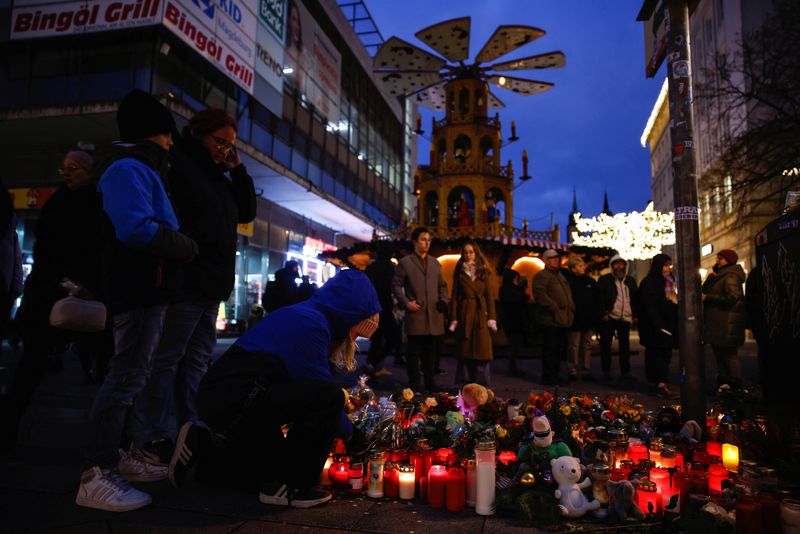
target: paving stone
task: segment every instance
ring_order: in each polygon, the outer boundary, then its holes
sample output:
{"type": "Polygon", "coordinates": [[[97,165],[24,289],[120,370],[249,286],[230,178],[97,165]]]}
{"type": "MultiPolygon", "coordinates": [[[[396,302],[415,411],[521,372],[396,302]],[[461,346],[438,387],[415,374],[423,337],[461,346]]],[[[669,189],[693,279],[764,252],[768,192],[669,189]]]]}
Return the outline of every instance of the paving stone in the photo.
{"type": "Polygon", "coordinates": [[[333,499],[324,505],[308,509],[300,509],[272,506],[259,503],[251,510],[257,514],[259,519],[274,522],[282,522],[299,525],[348,529],[354,528],[363,515],[371,512],[375,505],[375,501],[364,497],[345,494],[335,494],[333,499]]]}
{"type": "Polygon", "coordinates": [[[462,512],[455,513],[412,502],[392,499],[378,501],[368,513],[362,515],[355,527],[361,530],[393,534],[416,534],[434,532],[438,534],[476,534],[482,532],[485,518],[476,514],[472,509],[465,508],[462,512]]]}
{"type": "Polygon", "coordinates": [[[271,523],[256,521],[249,521],[236,530],[235,534],[253,534],[270,533],[315,534],[341,534],[347,532],[363,532],[351,529],[345,530],[333,529],[321,527],[304,526],[285,523],[271,523]]]}
{"type": "Polygon", "coordinates": [[[151,506],[132,513],[116,514],[108,520],[113,534],[155,534],[163,532],[174,532],[179,531],[183,534],[227,534],[237,529],[245,522],[241,519],[236,517],[179,511],[151,506]]]}

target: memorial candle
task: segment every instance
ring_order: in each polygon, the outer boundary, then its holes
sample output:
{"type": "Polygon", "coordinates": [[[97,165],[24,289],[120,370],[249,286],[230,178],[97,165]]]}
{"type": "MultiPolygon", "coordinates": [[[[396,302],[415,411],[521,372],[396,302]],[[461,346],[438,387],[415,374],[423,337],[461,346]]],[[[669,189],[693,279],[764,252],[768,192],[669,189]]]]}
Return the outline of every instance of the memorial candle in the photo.
{"type": "Polygon", "coordinates": [[[329,455],[325,463],[322,471],[320,475],[319,484],[321,486],[327,486],[331,485],[331,479],[329,475],[331,467],[333,463],[333,456],[329,455]]]}
{"type": "Polygon", "coordinates": [[[722,457],[724,466],[730,471],[736,472],[738,470],[739,460],[739,451],[737,446],[727,443],[722,444],[722,457]]]}
{"type": "Polygon", "coordinates": [[[375,452],[370,457],[368,466],[369,476],[367,486],[367,496],[373,498],[382,498],[384,495],[384,468],[386,455],[382,452],[375,452]]]}
{"type": "Polygon", "coordinates": [[[415,473],[414,466],[409,464],[403,464],[398,467],[398,471],[399,497],[406,500],[414,498],[415,492],[415,473]]]}
{"type": "Polygon", "coordinates": [[[470,507],[475,507],[477,495],[476,463],[475,459],[470,459],[466,461],[466,487],[465,504],[470,507]]]}
{"type": "Polygon", "coordinates": [[[495,487],[495,445],[494,441],[480,441],[476,447],[476,470],[477,486],[475,511],[480,515],[491,515],[494,513],[495,487]]]}
{"type": "Polygon", "coordinates": [[[722,444],[719,442],[710,441],[706,443],[706,450],[709,455],[722,458],[722,444]]]}
{"type": "Polygon", "coordinates": [[[329,470],[329,476],[331,481],[334,485],[342,487],[344,486],[348,486],[349,482],[348,465],[349,467],[349,458],[345,457],[335,457],[329,470]]]}
{"type": "Polygon", "coordinates": [[[386,465],[384,471],[384,492],[386,497],[395,498],[399,496],[399,482],[398,463],[391,462],[386,465]]]}
{"type": "Polygon", "coordinates": [[[661,504],[661,499],[658,492],[658,488],[656,484],[646,479],[642,479],[638,487],[638,505],[646,514],[651,513],[656,513],[660,510],[661,504]]]}
{"type": "Polygon", "coordinates": [[[762,534],[762,504],[750,500],[738,499],[735,506],[736,514],[736,534],[762,534]]]}
{"type": "Polygon", "coordinates": [[[391,452],[391,461],[398,463],[407,463],[409,456],[408,451],[404,449],[399,450],[391,452]]]}
{"type": "Polygon", "coordinates": [[[650,471],[649,479],[654,483],[655,483],[658,489],[663,492],[664,488],[669,486],[669,473],[666,469],[662,468],[655,468],[650,471]]]}
{"type": "Polygon", "coordinates": [[[363,482],[364,472],[362,463],[355,463],[351,464],[348,470],[348,475],[350,487],[352,493],[361,493],[363,490],[363,482]]]}
{"type": "Polygon", "coordinates": [[[448,474],[445,466],[436,464],[432,465],[428,473],[428,501],[431,507],[436,508],[440,508],[444,506],[448,474]]]}
{"type": "Polygon", "coordinates": [[[418,481],[418,485],[420,502],[424,504],[428,502],[428,480],[426,476],[421,476],[417,479],[418,481]]]}
{"type": "Polygon", "coordinates": [[[722,481],[728,478],[728,471],[726,467],[720,464],[713,464],[709,466],[708,477],[709,491],[717,493],[722,493],[722,481]]]}
{"type": "Polygon", "coordinates": [[[446,507],[448,511],[454,512],[458,512],[462,511],[465,505],[466,478],[464,470],[460,467],[455,466],[450,468],[448,472],[446,496],[446,507]]]}
{"type": "Polygon", "coordinates": [[[449,457],[453,453],[453,449],[449,448],[441,448],[437,450],[436,458],[437,457],[439,463],[446,465],[449,457]]]}
{"type": "Polygon", "coordinates": [[[629,446],[628,453],[628,459],[636,465],[640,460],[644,459],[644,460],[648,459],[648,451],[647,447],[643,444],[639,443],[634,443],[629,446]]]}

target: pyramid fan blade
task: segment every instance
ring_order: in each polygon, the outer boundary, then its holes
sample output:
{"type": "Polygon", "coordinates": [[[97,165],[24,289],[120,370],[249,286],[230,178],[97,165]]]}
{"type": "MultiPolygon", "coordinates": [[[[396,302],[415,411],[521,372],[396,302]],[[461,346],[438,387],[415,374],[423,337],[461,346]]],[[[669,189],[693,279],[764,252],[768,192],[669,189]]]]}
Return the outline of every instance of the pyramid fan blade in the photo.
{"type": "Polygon", "coordinates": [[[423,89],[410,97],[419,105],[436,111],[444,111],[446,103],[445,84],[445,80],[423,89]]]}
{"type": "Polygon", "coordinates": [[[438,72],[424,71],[376,71],[374,77],[382,82],[391,95],[404,95],[412,93],[436,83],[442,80],[441,76],[438,72]]]}
{"type": "Polygon", "coordinates": [[[373,63],[374,70],[386,70],[397,69],[407,71],[417,70],[424,71],[437,71],[445,67],[446,61],[394,36],[388,39],[380,48],[374,58],[373,63]]]}
{"type": "Polygon", "coordinates": [[[504,103],[493,93],[489,91],[489,96],[488,105],[490,109],[501,109],[506,107],[504,103]]]}
{"type": "Polygon", "coordinates": [[[416,33],[415,36],[447,59],[453,62],[465,61],[469,55],[469,46],[471,17],[463,17],[438,23],[423,29],[416,33]]]}
{"type": "Polygon", "coordinates": [[[538,28],[527,26],[504,25],[498,27],[476,57],[476,63],[484,63],[498,58],[544,35],[544,31],[538,28]]]}
{"type": "Polygon", "coordinates": [[[564,67],[566,63],[566,57],[561,51],[555,51],[510,61],[495,64],[488,67],[490,69],[496,71],[533,70],[533,69],[556,68],[564,67]]]}
{"type": "Polygon", "coordinates": [[[519,94],[528,95],[536,94],[552,88],[555,84],[521,78],[510,77],[498,75],[493,75],[487,80],[491,83],[497,86],[514,92],[519,94]]]}

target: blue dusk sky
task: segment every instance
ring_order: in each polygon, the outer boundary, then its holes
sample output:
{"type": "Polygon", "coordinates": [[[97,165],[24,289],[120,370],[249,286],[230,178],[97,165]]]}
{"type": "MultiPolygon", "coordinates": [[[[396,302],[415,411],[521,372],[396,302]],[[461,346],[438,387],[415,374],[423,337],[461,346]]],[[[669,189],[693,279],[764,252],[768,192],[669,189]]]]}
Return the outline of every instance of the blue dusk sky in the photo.
{"type": "MultiPolygon", "coordinates": [[[[528,25],[540,28],[547,34],[495,62],[560,50],[567,56],[565,68],[515,72],[509,75],[555,83],[555,87],[539,95],[521,96],[496,87],[491,89],[507,106],[500,111],[504,139],[509,136],[511,120],[515,120],[520,140],[502,149],[502,162],[512,160],[516,176],[522,172],[521,153],[526,148],[529,158],[529,173],[533,178],[514,192],[514,226],[522,226],[523,217],[528,218],[530,229],[547,229],[552,214],[562,230],[562,240],[566,241],[565,227],[572,202],[572,190],[576,188],[579,209],[585,216],[598,214],[602,209],[603,193],[607,190],[611,211],[618,212],[643,209],[651,196],[648,150],[640,145],[640,137],[659,93],[665,74],[665,66],[653,80],[645,78],[643,28],[635,19],[641,4],[640,0],[607,1],[589,0],[471,0],[449,1],[415,0],[366,0],[366,4],[385,40],[394,35],[431,52],[414,35],[417,31],[434,23],[464,16],[472,17],[469,63],[498,26],[513,24],[528,25]]],[[[420,163],[427,164],[429,144],[421,139],[419,149],[420,163]]],[[[430,113],[423,109],[422,118],[423,129],[430,132],[430,113]]]]}

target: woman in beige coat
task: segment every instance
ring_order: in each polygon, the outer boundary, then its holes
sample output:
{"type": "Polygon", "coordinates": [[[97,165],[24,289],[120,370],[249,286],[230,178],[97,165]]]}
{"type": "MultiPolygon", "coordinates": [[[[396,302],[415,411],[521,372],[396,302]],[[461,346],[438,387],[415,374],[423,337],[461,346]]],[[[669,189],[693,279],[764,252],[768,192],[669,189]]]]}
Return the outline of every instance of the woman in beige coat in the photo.
{"type": "Polygon", "coordinates": [[[464,382],[464,368],[466,368],[469,382],[476,382],[476,371],[480,368],[483,372],[483,381],[486,386],[490,385],[489,363],[493,358],[491,332],[497,332],[495,305],[491,287],[492,275],[490,269],[476,244],[469,240],[463,245],[460,258],[456,265],[454,272],[450,314],[451,320],[449,330],[456,333],[455,345],[458,364],[455,383],[464,382]]]}

